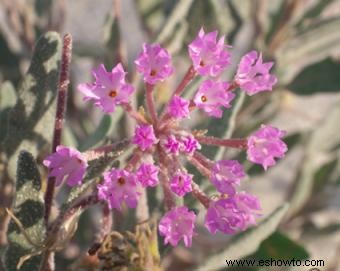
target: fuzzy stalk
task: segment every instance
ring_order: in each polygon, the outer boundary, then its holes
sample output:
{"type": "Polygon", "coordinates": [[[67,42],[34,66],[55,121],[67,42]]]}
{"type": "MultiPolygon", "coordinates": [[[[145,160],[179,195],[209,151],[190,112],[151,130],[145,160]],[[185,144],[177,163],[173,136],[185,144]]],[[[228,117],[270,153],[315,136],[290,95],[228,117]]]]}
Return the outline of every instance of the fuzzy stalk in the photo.
{"type": "Polygon", "coordinates": [[[218,146],[235,148],[240,149],[247,149],[247,139],[222,139],[210,136],[196,136],[198,137],[194,137],[199,141],[199,143],[207,145],[214,145],[218,146]]]}
{"type": "Polygon", "coordinates": [[[158,121],[157,113],[154,100],[153,93],[154,86],[150,84],[147,83],[146,86],[146,92],[145,97],[147,110],[150,115],[152,122],[155,125],[157,125],[158,121]]]}
{"type": "MultiPolygon", "coordinates": [[[[66,108],[67,92],[69,84],[69,74],[71,58],[72,48],[72,38],[70,34],[66,34],[63,40],[63,44],[60,74],[58,88],[58,93],[56,115],[55,120],[54,133],[52,145],[52,152],[55,152],[57,147],[61,142],[61,138],[64,122],[66,108]]],[[[46,225],[48,225],[49,219],[50,214],[53,201],[55,186],[55,178],[51,176],[48,180],[46,192],[44,197],[45,203],[45,207],[44,220],[46,225]]]]}

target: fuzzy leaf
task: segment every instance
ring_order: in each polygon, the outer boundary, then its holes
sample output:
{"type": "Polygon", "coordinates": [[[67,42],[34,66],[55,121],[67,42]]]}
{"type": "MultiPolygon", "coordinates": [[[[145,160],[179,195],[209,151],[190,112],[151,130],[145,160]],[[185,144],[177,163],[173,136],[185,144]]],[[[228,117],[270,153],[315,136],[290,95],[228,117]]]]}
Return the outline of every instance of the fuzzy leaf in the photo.
{"type": "Polygon", "coordinates": [[[59,67],[61,55],[61,40],[59,35],[55,32],[48,32],[38,40],[33,55],[30,67],[19,88],[17,102],[9,114],[8,121],[7,134],[3,144],[9,160],[8,171],[11,179],[15,179],[16,163],[20,150],[24,149],[37,156],[38,152],[51,142],[53,134],[54,121],[56,108],[56,101],[57,87],[59,75],[59,67]]]}
{"type": "Polygon", "coordinates": [[[284,204],[276,210],[264,220],[255,227],[250,229],[245,232],[238,235],[234,239],[226,249],[220,253],[210,257],[198,268],[194,271],[217,270],[227,267],[226,266],[225,260],[237,260],[249,255],[256,251],[263,240],[264,240],[274,232],[279,224],[282,218],[288,209],[288,205],[284,204]]]}
{"type": "MultiPolygon", "coordinates": [[[[42,243],[45,236],[45,228],[43,219],[44,211],[43,194],[41,191],[41,181],[39,172],[33,156],[28,152],[22,151],[19,156],[17,168],[16,191],[12,212],[22,224],[29,237],[36,243],[42,243]]],[[[35,251],[36,250],[27,240],[17,225],[11,220],[8,230],[8,238],[9,244],[4,255],[4,264],[7,271],[15,271],[20,257],[24,256],[35,251]]],[[[26,271],[38,270],[41,259],[39,256],[34,256],[24,263],[20,270],[26,271]]]]}
{"type": "Polygon", "coordinates": [[[0,131],[0,143],[6,136],[7,120],[10,109],[12,107],[16,104],[17,96],[15,89],[11,82],[6,81],[1,85],[0,90],[0,127],[3,127],[0,131]]]}
{"type": "Polygon", "coordinates": [[[340,112],[340,105],[336,105],[332,110],[318,127],[310,136],[309,140],[307,142],[305,156],[303,160],[303,163],[296,179],[294,190],[290,199],[290,206],[289,215],[295,214],[301,210],[312,194],[315,183],[315,176],[319,169],[323,166],[337,157],[337,151],[340,145],[340,140],[337,128],[340,112]]]}

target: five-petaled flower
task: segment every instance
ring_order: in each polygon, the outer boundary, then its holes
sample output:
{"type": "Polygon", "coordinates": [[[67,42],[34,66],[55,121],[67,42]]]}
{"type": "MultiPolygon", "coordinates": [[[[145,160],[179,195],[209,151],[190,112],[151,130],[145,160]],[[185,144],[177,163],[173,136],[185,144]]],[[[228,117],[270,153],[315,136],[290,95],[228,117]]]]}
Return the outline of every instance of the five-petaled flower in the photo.
{"type": "Polygon", "coordinates": [[[247,156],[250,161],[257,164],[261,164],[265,170],[269,167],[276,164],[275,158],[282,158],[287,150],[287,145],[281,140],[285,133],[285,132],[277,128],[273,127],[269,125],[262,125],[260,129],[248,137],[248,141],[247,156]]]}
{"type": "Polygon", "coordinates": [[[165,237],[164,244],[170,243],[172,246],[176,246],[181,239],[183,239],[185,246],[190,247],[192,243],[192,239],[194,232],[194,224],[196,216],[194,212],[189,210],[185,205],[180,207],[176,207],[166,213],[161,219],[159,223],[159,229],[160,235],[165,237]]]}
{"type": "Polygon", "coordinates": [[[175,175],[171,178],[170,183],[170,187],[172,191],[173,192],[179,196],[183,197],[186,194],[192,191],[192,187],[191,182],[192,184],[192,179],[193,175],[180,171],[179,171],[175,173],[175,175]]]}
{"type": "Polygon", "coordinates": [[[134,208],[137,206],[138,198],[140,194],[140,188],[136,178],[135,174],[126,170],[118,169],[113,168],[113,169],[103,174],[104,178],[104,183],[97,185],[98,191],[98,197],[103,200],[107,201],[109,208],[113,208],[121,210],[123,202],[130,208],[134,208]]]}
{"type": "Polygon", "coordinates": [[[83,178],[86,171],[88,165],[86,160],[84,156],[77,150],[71,147],[67,147],[62,145],[58,145],[55,152],[44,159],[43,164],[50,169],[48,176],[51,177],[55,177],[56,183],[57,186],[61,184],[65,178],[66,182],[69,186],[75,186],[81,184],[83,178]]]}
{"type": "Polygon", "coordinates": [[[238,68],[235,78],[235,82],[239,85],[241,89],[245,90],[248,95],[253,95],[259,92],[266,91],[271,91],[273,86],[277,81],[277,77],[269,73],[270,70],[274,63],[270,62],[264,63],[262,57],[262,53],[258,54],[256,51],[252,51],[243,56],[240,62],[238,68]]]}
{"type": "Polygon", "coordinates": [[[154,133],[154,130],[152,125],[144,124],[140,124],[142,125],[137,126],[135,130],[135,134],[133,139],[133,143],[139,146],[142,151],[144,151],[153,145],[157,143],[158,140],[157,139],[154,133]]]}
{"type": "Polygon", "coordinates": [[[230,108],[231,106],[230,102],[234,99],[235,95],[234,93],[227,91],[230,86],[228,82],[221,81],[205,80],[200,86],[194,98],[194,102],[197,107],[202,109],[209,115],[217,118],[221,118],[223,112],[221,107],[230,108]]]}
{"type": "Polygon", "coordinates": [[[241,164],[236,160],[219,160],[214,166],[212,170],[212,174],[211,181],[220,193],[229,194],[227,195],[232,196],[236,193],[235,186],[240,184],[241,179],[245,177],[245,173],[244,172],[241,164]]]}
{"type": "Polygon", "coordinates": [[[149,187],[147,186],[153,187],[157,185],[159,181],[158,178],[159,168],[156,166],[152,164],[142,163],[138,169],[136,173],[138,181],[140,182],[143,187],[149,187]]]}
{"type": "Polygon", "coordinates": [[[137,71],[144,75],[144,81],[151,85],[154,85],[159,82],[163,81],[172,74],[173,70],[170,54],[168,53],[166,49],[162,48],[159,44],[152,44],[154,45],[147,44],[143,44],[143,51],[139,55],[135,62],[137,71]]]}
{"type": "Polygon", "coordinates": [[[223,43],[226,41],[224,36],[217,41],[217,30],[206,34],[205,33],[202,27],[197,36],[189,45],[189,54],[192,60],[194,68],[200,75],[205,76],[217,77],[223,72],[230,63],[230,53],[228,50],[229,46],[223,43]]]}
{"type": "Polygon", "coordinates": [[[133,86],[125,82],[125,76],[126,74],[121,64],[119,64],[113,68],[111,72],[107,72],[103,64],[101,64],[97,69],[93,70],[93,74],[95,78],[95,83],[90,83],[80,84],[77,89],[85,95],[84,100],[93,100],[95,105],[99,107],[106,113],[110,113],[114,112],[117,105],[120,105],[125,103],[129,103],[129,98],[134,90],[133,86]]]}

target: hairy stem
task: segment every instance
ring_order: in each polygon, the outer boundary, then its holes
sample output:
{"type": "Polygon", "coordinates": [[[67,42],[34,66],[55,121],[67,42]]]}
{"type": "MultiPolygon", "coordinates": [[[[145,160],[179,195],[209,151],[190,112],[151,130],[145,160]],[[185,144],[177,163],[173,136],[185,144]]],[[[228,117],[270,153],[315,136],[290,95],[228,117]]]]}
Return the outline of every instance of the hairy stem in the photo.
{"type": "Polygon", "coordinates": [[[130,117],[134,119],[139,123],[145,124],[146,122],[147,124],[147,121],[142,114],[141,114],[137,111],[134,110],[130,104],[126,103],[127,104],[122,104],[123,109],[127,112],[130,117]]]}
{"type": "MultiPolygon", "coordinates": [[[[72,47],[72,38],[70,34],[65,34],[63,41],[63,46],[62,53],[61,66],[58,89],[58,94],[56,114],[55,121],[54,133],[52,145],[52,152],[55,152],[58,145],[60,145],[66,107],[67,93],[69,82],[69,72],[71,59],[72,47]]],[[[48,180],[47,187],[44,199],[45,201],[45,207],[44,220],[46,225],[48,225],[54,194],[55,184],[55,178],[51,176],[48,180]]]]}
{"type": "Polygon", "coordinates": [[[208,209],[211,201],[207,195],[205,195],[203,191],[201,191],[199,187],[196,183],[192,182],[192,193],[197,200],[207,209],[208,209]]]}
{"type": "Polygon", "coordinates": [[[215,145],[219,146],[235,148],[242,149],[247,149],[247,139],[222,139],[214,137],[208,136],[197,136],[196,138],[199,142],[200,143],[207,145],[215,145]]]}
{"type": "Polygon", "coordinates": [[[155,125],[157,125],[158,121],[157,112],[155,106],[153,95],[153,92],[154,86],[147,83],[146,86],[146,94],[145,99],[146,97],[146,102],[147,110],[151,117],[152,123],[155,125]]]}

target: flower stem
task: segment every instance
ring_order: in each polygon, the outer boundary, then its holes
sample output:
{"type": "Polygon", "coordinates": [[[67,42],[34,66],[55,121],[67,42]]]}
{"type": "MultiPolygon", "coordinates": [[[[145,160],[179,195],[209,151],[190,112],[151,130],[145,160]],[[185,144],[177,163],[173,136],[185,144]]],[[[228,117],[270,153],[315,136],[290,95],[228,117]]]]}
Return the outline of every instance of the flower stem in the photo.
{"type": "MultiPolygon", "coordinates": [[[[69,72],[71,59],[72,47],[72,38],[70,34],[65,34],[63,41],[63,46],[62,53],[61,66],[58,89],[57,105],[55,121],[53,141],[52,144],[52,152],[55,152],[58,145],[60,145],[66,107],[67,93],[69,82],[69,72]]],[[[48,223],[50,214],[54,195],[55,183],[55,178],[51,176],[48,180],[47,187],[44,199],[45,201],[45,208],[44,219],[46,226],[48,223]]]]}
{"type": "Polygon", "coordinates": [[[220,139],[215,137],[207,136],[199,136],[195,138],[201,143],[207,145],[215,145],[219,146],[235,148],[242,149],[247,149],[247,139],[220,139]]]}
{"type": "MultiPolygon", "coordinates": [[[[183,92],[185,88],[195,76],[196,74],[196,72],[192,64],[188,69],[182,80],[179,84],[176,89],[173,93],[170,99],[171,100],[175,95],[179,95],[183,92]]],[[[161,119],[162,121],[165,117],[167,112],[167,106],[166,105],[161,115],[161,119]]]]}
{"type": "Polygon", "coordinates": [[[209,208],[210,202],[211,201],[208,197],[208,196],[204,194],[205,193],[201,191],[199,187],[196,183],[192,182],[192,193],[197,200],[207,209],[209,208]]]}
{"type": "Polygon", "coordinates": [[[134,119],[139,123],[145,123],[143,124],[147,123],[147,122],[143,115],[139,113],[140,112],[134,110],[130,104],[126,103],[127,104],[122,104],[123,109],[127,112],[130,117],[134,119]]]}
{"type": "Polygon", "coordinates": [[[152,121],[153,124],[156,125],[157,125],[158,121],[157,112],[155,106],[153,95],[153,92],[154,86],[150,84],[146,84],[146,104],[149,115],[150,114],[152,121]]]}
{"type": "Polygon", "coordinates": [[[180,95],[188,84],[189,84],[191,80],[195,77],[196,73],[195,69],[194,69],[193,65],[191,65],[180,83],[176,89],[172,96],[176,95],[180,95]]]}
{"type": "Polygon", "coordinates": [[[123,140],[112,144],[101,146],[92,150],[89,150],[83,153],[83,155],[87,161],[89,161],[97,159],[106,155],[108,155],[111,153],[116,156],[121,154],[127,147],[130,143],[130,141],[129,139],[125,139],[123,140]]]}
{"type": "Polygon", "coordinates": [[[211,173],[210,169],[209,169],[194,157],[190,157],[189,159],[188,157],[188,160],[192,165],[196,167],[197,170],[204,176],[210,179],[211,175],[211,173]]]}

